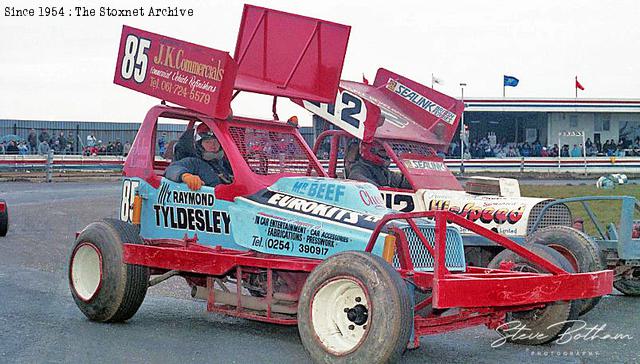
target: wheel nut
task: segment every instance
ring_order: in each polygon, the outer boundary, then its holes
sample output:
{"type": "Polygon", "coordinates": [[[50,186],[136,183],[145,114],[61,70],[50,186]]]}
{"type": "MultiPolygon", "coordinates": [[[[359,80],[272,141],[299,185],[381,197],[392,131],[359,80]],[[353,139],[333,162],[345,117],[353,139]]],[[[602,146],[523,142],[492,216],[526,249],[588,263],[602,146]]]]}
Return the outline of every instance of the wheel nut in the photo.
{"type": "Polygon", "coordinates": [[[356,297],[355,300],[357,302],[361,302],[361,297],[356,297]]]}
{"type": "Polygon", "coordinates": [[[349,308],[344,308],[343,312],[344,311],[346,314],[349,310],[349,308]]]}
{"type": "Polygon", "coordinates": [[[367,329],[367,325],[363,325],[363,330],[366,330],[367,329]]]}
{"type": "Polygon", "coordinates": [[[355,326],[354,325],[350,325],[348,326],[349,330],[354,330],[355,326]]]}

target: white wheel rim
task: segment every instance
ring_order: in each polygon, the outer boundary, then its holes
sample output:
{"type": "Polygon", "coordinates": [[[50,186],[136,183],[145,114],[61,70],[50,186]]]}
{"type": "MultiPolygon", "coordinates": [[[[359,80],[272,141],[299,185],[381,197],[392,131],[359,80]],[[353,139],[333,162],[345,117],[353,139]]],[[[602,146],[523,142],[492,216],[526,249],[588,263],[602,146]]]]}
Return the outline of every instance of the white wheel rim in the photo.
{"type": "Polygon", "coordinates": [[[100,287],[102,271],[101,256],[98,250],[93,244],[87,243],[83,243],[77,247],[74,253],[71,264],[71,279],[74,290],[81,300],[88,301],[94,297],[100,287]]]}
{"type": "Polygon", "coordinates": [[[337,278],[326,283],[316,292],[312,299],[311,316],[313,329],[322,346],[328,351],[337,355],[345,355],[355,350],[365,338],[371,314],[371,308],[362,285],[350,278],[337,278]],[[356,321],[352,321],[354,312],[359,312],[356,321]],[[352,319],[350,319],[347,310],[351,310],[352,319]],[[363,306],[366,312],[363,316],[363,306]]]}

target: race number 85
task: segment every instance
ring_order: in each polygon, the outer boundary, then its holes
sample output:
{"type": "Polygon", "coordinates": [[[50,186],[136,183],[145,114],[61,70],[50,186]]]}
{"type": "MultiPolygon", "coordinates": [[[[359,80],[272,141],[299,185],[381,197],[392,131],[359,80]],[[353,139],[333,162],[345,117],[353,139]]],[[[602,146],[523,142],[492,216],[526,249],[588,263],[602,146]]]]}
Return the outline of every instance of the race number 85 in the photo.
{"type": "Polygon", "coordinates": [[[122,193],[120,215],[120,220],[127,222],[131,222],[131,219],[133,211],[133,204],[135,196],[135,192],[139,184],[139,181],[126,179],[127,180],[123,180],[123,184],[122,193]]]}
{"type": "Polygon", "coordinates": [[[121,65],[121,75],[123,79],[128,80],[133,77],[134,81],[138,83],[142,83],[146,77],[148,58],[147,52],[150,47],[151,43],[150,39],[140,38],[132,34],[131,34],[126,37],[124,48],[124,56],[121,65]]]}

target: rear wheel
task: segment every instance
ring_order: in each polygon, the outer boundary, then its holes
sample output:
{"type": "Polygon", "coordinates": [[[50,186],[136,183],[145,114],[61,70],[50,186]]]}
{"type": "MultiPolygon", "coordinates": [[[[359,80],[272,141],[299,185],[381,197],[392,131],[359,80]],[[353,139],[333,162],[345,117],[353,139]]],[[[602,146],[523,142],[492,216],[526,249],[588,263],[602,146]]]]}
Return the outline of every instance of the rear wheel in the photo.
{"type": "MultiPolygon", "coordinates": [[[[600,253],[599,247],[592,238],[580,231],[567,226],[550,226],[535,231],[534,233],[527,238],[527,243],[535,243],[548,246],[558,252],[569,261],[575,272],[586,272],[599,271],[604,269],[600,253]]],[[[593,309],[602,297],[588,298],[590,299],[579,300],[580,310],[580,315],[583,315],[593,309]]]]}
{"type": "MultiPolygon", "coordinates": [[[[507,341],[514,343],[528,345],[539,345],[551,342],[573,325],[573,320],[577,319],[579,310],[579,303],[575,301],[560,301],[547,304],[542,308],[527,311],[508,313],[506,319],[506,323],[498,329],[499,333],[507,337],[507,341]],[[527,335],[508,335],[525,326],[527,335]]],[[[499,269],[501,262],[510,262],[514,264],[512,271],[519,271],[541,273],[547,273],[544,269],[532,263],[509,250],[502,250],[489,264],[489,268],[499,269]]],[[[548,247],[537,244],[528,244],[526,248],[552,263],[569,272],[573,272],[571,265],[562,255],[548,247]]]]}
{"type": "Polygon", "coordinates": [[[396,270],[380,257],[362,252],[343,252],[330,257],[318,266],[311,272],[302,289],[298,306],[298,324],[301,341],[315,363],[384,363],[397,361],[407,347],[412,327],[412,311],[411,302],[406,285],[396,270]]]}
{"type": "Polygon", "coordinates": [[[4,200],[0,200],[0,236],[6,236],[6,235],[8,231],[8,223],[9,225],[8,216],[8,209],[5,201],[4,200]]]}
{"type": "Polygon", "coordinates": [[[616,289],[626,295],[631,296],[640,296],[640,268],[635,267],[622,274],[622,277],[616,280],[613,284],[616,289]]]}
{"type": "Polygon", "coordinates": [[[148,287],[149,277],[149,267],[125,264],[122,259],[122,243],[143,244],[136,227],[130,224],[114,219],[105,219],[88,225],[80,234],[77,239],[70,258],[68,274],[70,289],[75,302],[79,308],[90,320],[104,322],[118,322],[125,321],[135,314],[143,301],[148,287]]]}

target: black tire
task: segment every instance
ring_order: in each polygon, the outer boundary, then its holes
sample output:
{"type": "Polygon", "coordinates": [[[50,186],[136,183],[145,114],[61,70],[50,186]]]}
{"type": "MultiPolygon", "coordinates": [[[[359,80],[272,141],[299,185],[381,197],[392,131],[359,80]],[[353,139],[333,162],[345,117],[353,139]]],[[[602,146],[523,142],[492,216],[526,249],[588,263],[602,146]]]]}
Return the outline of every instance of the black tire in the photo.
{"type": "MultiPolygon", "coordinates": [[[[585,233],[568,226],[550,226],[535,231],[534,233],[527,238],[526,242],[539,244],[549,246],[567,258],[577,273],[599,271],[605,269],[602,260],[599,247],[595,241],[585,233]]],[[[602,297],[588,298],[590,299],[579,300],[580,304],[580,311],[579,315],[584,315],[596,306],[602,297]]]]}
{"type": "MultiPolygon", "coordinates": [[[[573,325],[573,320],[577,319],[580,305],[575,301],[559,301],[547,304],[544,308],[506,314],[506,324],[497,330],[502,336],[514,331],[519,324],[524,325],[529,329],[524,337],[520,338],[507,335],[506,341],[524,345],[540,345],[548,343],[554,340],[573,325]]],[[[533,264],[510,250],[502,250],[490,263],[488,267],[496,269],[500,267],[500,262],[509,261],[516,264],[513,270],[518,270],[542,273],[546,271],[542,268],[533,264]]],[[[537,244],[530,244],[525,246],[529,250],[556,265],[569,272],[573,272],[573,268],[563,256],[551,248],[537,244]]]]}
{"type": "Polygon", "coordinates": [[[102,322],[119,322],[126,321],[134,315],[144,300],[148,286],[150,273],[148,267],[124,264],[122,260],[122,244],[126,242],[134,244],[144,244],[135,226],[119,220],[111,219],[104,219],[93,223],[84,228],[77,238],[69,260],[68,276],[71,293],[78,307],[90,320],[102,322]],[[99,278],[96,277],[96,255],[99,260],[99,278]]]}
{"type": "Polygon", "coordinates": [[[311,272],[302,289],[298,306],[298,327],[302,343],[314,362],[319,363],[386,363],[398,361],[407,346],[411,334],[412,322],[412,311],[411,300],[405,283],[397,271],[380,257],[364,252],[349,251],[337,254],[328,258],[311,272]],[[361,336],[353,346],[333,351],[328,348],[332,343],[347,341],[349,336],[361,336]],[[313,306],[313,302],[320,302],[323,297],[336,297],[329,304],[313,306]],[[349,290],[340,290],[351,285],[357,297],[349,297],[349,290]],[[322,333],[322,329],[325,325],[334,328],[332,334],[322,333]],[[331,296],[332,286],[344,294],[331,296]],[[366,313],[360,316],[355,314],[360,305],[366,313]],[[364,293],[365,297],[359,299],[360,293],[364,293]],[[348,327],[341,328],[346,321],[348,327]],[[342,298],[349,300],[343,302],[342,298]],[[316,317],[312,317],[315,311],[316,317]]]}
{"type": "Polygon", "coordinates": [[[8,231],[9,222],[8,213],[8,206],[7,206],[5,201],[4,200],[0,200],[0,205],[4,206],[4,211],[0,211],[0,237],[5,237],[8,231]]]}
{"type": "Polygon", "coordinates": [[[617,290],[621,292],[625,295],[632,296],[640,296],[640,268],[636,267],[626,274],[622,275],[622,277],[614,281],[613,285],[617,290]]]}

